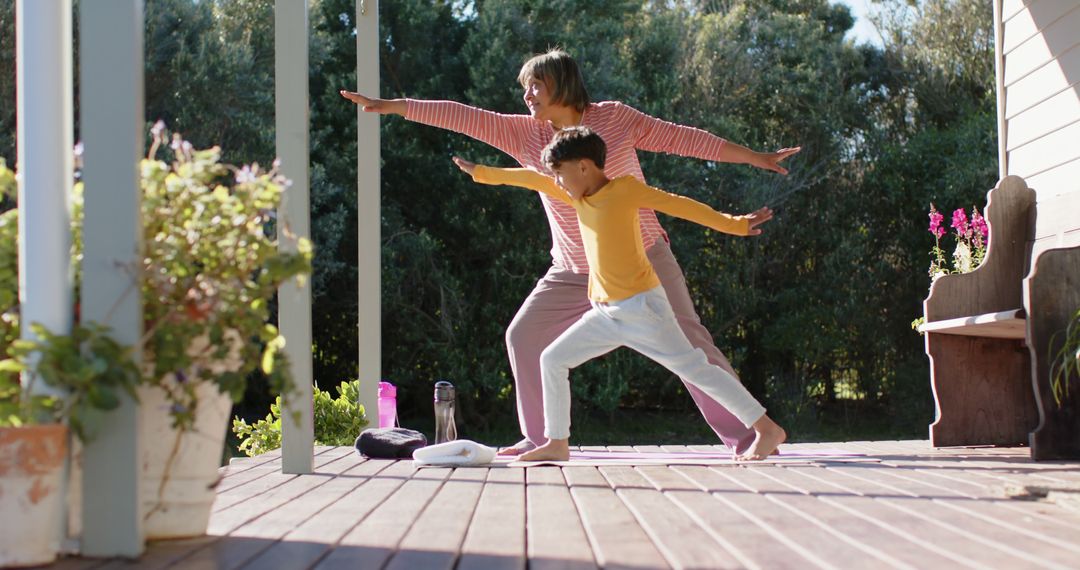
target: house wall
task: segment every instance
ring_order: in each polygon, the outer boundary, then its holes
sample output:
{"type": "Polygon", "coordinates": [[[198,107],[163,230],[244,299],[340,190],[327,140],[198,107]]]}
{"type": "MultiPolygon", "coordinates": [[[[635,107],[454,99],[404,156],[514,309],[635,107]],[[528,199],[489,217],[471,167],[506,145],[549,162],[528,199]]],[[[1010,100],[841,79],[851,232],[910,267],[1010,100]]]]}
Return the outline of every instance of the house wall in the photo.
{"type": "Polygon", "coordinates": [[[1005,173],[1022,176],[1037,193],[1037,212],[1034,255],[1049,248],[1080,245],[1080,0],[1000,0],[1000,44],[999,87],[1002,91],[1003,112],[1000,123],[1005,173]]]}

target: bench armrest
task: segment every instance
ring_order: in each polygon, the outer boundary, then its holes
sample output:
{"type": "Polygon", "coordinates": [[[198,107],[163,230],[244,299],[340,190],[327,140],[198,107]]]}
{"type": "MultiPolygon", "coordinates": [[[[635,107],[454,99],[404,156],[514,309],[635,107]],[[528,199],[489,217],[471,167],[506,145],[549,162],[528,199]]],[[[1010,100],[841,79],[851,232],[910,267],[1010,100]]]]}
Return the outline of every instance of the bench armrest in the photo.
{"type": "Polygon", "coordinates": [[[1034,232],[1035,194],[1020,177],[1010,176],[1003,179],[988,194],[985,216],[989,227],[989,245],[984,263],[970,273],[947,275],[938,278],[932,283],[929,294],[924,303],[924,313],[927,323],[1012,311],[1023,306],[1023,280],[1026,274],[1034,232]]]}
{"type": "Polygon", "coordinates": [[[918,330],[922,333],[928,332],[992,338],[1017,339],[1025,339],[1026,325],[1025,313],[1022,308],[1008,311],[928,322],[919,326],[918,330]]]}

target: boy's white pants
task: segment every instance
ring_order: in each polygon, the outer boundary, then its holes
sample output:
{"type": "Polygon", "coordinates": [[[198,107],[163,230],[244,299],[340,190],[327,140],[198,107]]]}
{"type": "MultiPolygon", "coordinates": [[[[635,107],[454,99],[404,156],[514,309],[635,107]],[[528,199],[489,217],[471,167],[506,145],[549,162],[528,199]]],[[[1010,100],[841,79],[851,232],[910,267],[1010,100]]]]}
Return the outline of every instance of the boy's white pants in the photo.
{"type": "Polygon", "coordinates": [[[545,426],[545,436],[550,439],[569,439],[570,399],[569,370],[621,346],[626,346],[650,358],[699,388],[726,408],[748,427],[764,415],[765,410],[735,377],[718,366],[709,363],[703,351],[692,346],[679,326],[663,288],[659,286],[623,300],[607,303],[592,302],[592,308],[542,352],[540,360],[542,373],[545,426]]]}

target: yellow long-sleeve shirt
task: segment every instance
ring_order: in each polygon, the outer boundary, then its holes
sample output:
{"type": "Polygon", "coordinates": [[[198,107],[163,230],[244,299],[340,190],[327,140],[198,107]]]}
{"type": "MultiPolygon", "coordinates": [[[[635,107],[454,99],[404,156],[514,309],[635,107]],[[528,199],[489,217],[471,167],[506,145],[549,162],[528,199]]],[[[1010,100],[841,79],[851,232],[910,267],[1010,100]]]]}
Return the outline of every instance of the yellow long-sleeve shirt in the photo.
{"type": "Polygon", "coordinates": [[[573,207],[577,212],[583,246],[590,269],[588,293],[590,299],[599,302],[610,302],[624,299],[658,286],[660,281],[647,257],[640,232],[638,213],[641,208],[651,209],[691,221],[725,233],[744,236],[749,234],[749,220],[743,216],[733,216],[719,212],[700,202],[651,187],[628,175],[613,179],[594,194],[575,201],[551,178],[531,169],[513,168],[498,168],[476,165],[472,179],[482,184],[519,186],[544,193],[573,207]]]}

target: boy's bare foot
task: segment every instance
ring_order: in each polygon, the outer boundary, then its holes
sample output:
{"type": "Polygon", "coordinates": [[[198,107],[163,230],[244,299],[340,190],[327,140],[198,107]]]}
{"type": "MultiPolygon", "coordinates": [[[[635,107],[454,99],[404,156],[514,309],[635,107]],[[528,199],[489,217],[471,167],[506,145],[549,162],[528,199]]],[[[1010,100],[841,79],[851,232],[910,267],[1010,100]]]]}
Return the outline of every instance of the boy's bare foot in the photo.
{"type": "Polygon", "coordinates": [[[569,452],[568,439],[563,439],[559,440],[551,439],[545,444],[531,451],[524,453],[519,456],[519,461],[568,461],[570,456],[569,452]]]}
{"type": "Polygon", "coordinates": [[[537,447],[532,441],[526,438],[510,446],[499,448],[496,455],[503,456],[516,456],[534,449],[537,447]]]}
{"type": "Polygon", "coordinates": [[[746,452],[736,457],[736,461],[760,461],[766,459],[777,451],[778,446],[786,440],[786,432],[777,424],[767,416],[762,416],[753,426],[756,436],[754,441],[746,452]]]}

